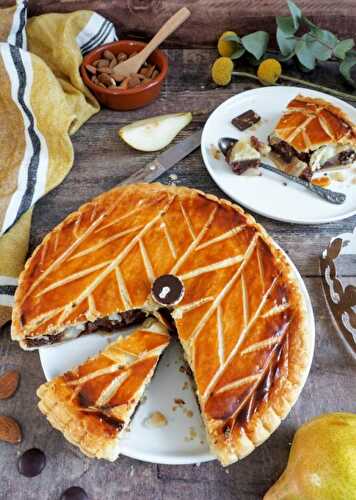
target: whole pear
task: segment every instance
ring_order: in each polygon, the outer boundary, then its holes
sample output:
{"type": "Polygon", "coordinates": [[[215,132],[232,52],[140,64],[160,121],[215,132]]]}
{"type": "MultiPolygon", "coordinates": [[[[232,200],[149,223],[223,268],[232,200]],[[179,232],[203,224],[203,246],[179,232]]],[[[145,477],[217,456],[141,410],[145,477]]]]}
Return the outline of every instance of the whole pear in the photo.
{"type": "Polygon", "coordinates": [[[311,420],[298,429],[294,437],[286,469],[278,480],[268,491],[264,496],[264,500],[356,500],[356,414],[342,412],[325,414],[311,420]]]}

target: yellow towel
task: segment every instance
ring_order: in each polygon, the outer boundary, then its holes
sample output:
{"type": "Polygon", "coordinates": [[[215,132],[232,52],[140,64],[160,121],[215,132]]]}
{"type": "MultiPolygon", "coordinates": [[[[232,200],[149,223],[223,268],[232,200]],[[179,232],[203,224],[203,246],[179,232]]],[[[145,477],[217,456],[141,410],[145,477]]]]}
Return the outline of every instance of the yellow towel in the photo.
{"type": "Polygon", "coordinates": [[[97,46],[117,39],[114,26],[100,15],[89,11],[79,11],[68,14],[48,14],[32,18],[27,22],[27,1],[19,0],[15,6],[0,10],[0,327],[9,320],[18,276],[22,269],[27,255],[31,220],[32,207],[37,200],[60,183],[73,165],[73,149],[70,137],[86,120],[100,109],[96,100],[84,85],[80,77],[79,68],[83,55],[97,46]]]}

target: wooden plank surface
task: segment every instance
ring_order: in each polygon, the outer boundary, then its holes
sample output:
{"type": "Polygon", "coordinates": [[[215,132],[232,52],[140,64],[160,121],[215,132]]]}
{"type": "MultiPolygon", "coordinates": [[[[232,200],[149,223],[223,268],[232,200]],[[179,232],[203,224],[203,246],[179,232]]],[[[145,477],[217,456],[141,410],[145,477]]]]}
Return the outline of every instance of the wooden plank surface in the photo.
{"type": "MultiPolygon", "coordinates": [[[[20,369],[22,380],[18,393],[10,400],[0,402],[0,414],[16,416],[22,427],[25,439],[18,447],[0,443],[0,500],[53,500],[59,498],[62,491],[72,485],[80,485],[87,491],[91,499],[118,500],[186,500],[254,500],[258,499],[277,478],[285,466],[292,437],[297,427],[313,416],[329,411],[355,411],[356,390],[355,383],[356,366],[333,327],[323,296],[318,260],[320,253],[332,237],[341,232],[352,230],[356,223],[356,217],[322,226],[297,226],[276,222],[256,216],[280,245],[287,251],[303,276],[313,304],[316,322],[316,349],[310,376],[298,402],[286,420],[268,441],[247,458],[225,470],[216,461],[196,466],[174,466],[147,464],[124,457],[114,464],[89,460],[83,456],[46,422],[37,409],[35,391],[44,378],[37,353],[23,351],[9,339],[9,326],[2,330],[0,342],[0,372],[10,368],[20,369]],[[34,446],[45,450],[49,462],[41,475],[31,480],[21,477],[16,470],[16,459],[21,452],[34,446]]],[[[120,113],[103,110],[80,129],[74,137],[75,162],[72,170],[64,182],[36,206],[31,237],[31,250],[39,243],[46,232],[82,203],[97,194],[112,187],[124,177],[154,158],[154,154],[139,154],[118,140],[117,130],[121,125],[137,118],[170,111],[195,109],[200,111],[188,128],[178,136],[178,141],[202,125],[210,111],[228,97],[255,85],[247,81],[240,81],[225,89],[214,89],[208,82],[209,65],[215,56],[214,50],[169,50],[172,70],[160,99],[152,105],[136,112],[120,113]]],[[[162,182],[172,183],[171,174],[177,174],[176,184],[197,187],[211,193],[222,195],[205,170],[198,150],[161,178],[162,182]]],[[[321,69],[313,77],[331,82],[337,79],[335,67],[321,69]]],[[[351,277],[349,281],[356,285],[356,266],[349,262],[343,266],[342,273],[351,277]]]]}
{"type": "MultiPolygon", "coordinates": [[[[181,27],[170,39],[170,43],[182,45],[193,44],[197,46],[214,44],[219,34],[227,29],[233,29],[242,35],[260,29],[275,33],[275,15],[284,15],[288,13],[286,0],[220,0],[112,0],[108,1],[98,0],[30,0],[29,5],[30,16],[50,12],[69,12],[79,9],[92,9],[111,19],[119,28],[120,36],[137,35],[145,37],[153,35],[163,23],[177,10],[184,5],[188,7],[192,13],[190,20],[181,27]]],[[[318,24],[342,36],[350,35],[356,31],[356,12],[354,0],[340,0],[336,2],[332,0],[298,0],[296,2],[305,14],[318,24]]],[[[0,0],[0,5],[12,5],[15,0],[0,0]]]]}

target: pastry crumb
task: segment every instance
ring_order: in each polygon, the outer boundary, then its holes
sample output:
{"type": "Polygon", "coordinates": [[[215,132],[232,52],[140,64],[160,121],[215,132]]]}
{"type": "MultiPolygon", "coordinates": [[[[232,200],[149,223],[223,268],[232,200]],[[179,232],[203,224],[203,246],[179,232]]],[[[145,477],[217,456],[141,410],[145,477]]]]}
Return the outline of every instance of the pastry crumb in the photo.
{"type": "Polygon", "coordinates": [[[211,145],[210,150],[210,152],[214,159],[218,160],[221,159],[222,155],[221,151],[215,146],[213,145],[211,145]]]}
{"type": "Polygon", "coordinates": [[[190,410],[184,409],[184,412],[185,416],[189,417],[187,418],[192,418],[194,414],[192,410],[190,410]]]}
{"type": "Polygon", "coordinates": [[[194,427],[189,427],[189,434],[184,439],[185,442],[189,442],[194,440],[197,436],[197,433],[194,427]]]}
{"type": "Polygon", "coordinates": [[[168,421],[164,414],[158,411],[156,411],[152,413],[143,421],[143,426],[150,428],[158,428],[163,427],[168,425],[168,421]]]}
{"type": "Polygon", "coordinates": [[[184,390],[188,389],[189,385],[187,381],[186,380],[182,386],[182,390],[184,390]]]}
{"type": "Polygon", "coordinates": [[[175,404],[179,406],[185,405],[185,401],[183,399],[179,398],[175,398],[174,401],[175,404]]]}
{"type": "Polygon", "coordinates": [[[330,174],[331,179],[332,179],[338,182],[343,182],[345,179],[345,175],[341,172],[335,172],[330,174]]]}

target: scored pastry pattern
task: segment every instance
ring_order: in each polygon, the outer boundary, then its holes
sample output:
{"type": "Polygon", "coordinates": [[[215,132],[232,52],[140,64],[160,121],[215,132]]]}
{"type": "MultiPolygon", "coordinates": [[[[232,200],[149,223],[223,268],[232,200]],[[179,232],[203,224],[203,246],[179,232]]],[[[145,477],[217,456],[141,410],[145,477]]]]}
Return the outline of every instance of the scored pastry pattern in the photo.
{"type": "Polygon", "coordinates": [[[40,398],[39,407],[54,427],[60,430],[70,442],[80,447],[85,454],[99,458],[117,459],[118,453],[118,438],[129,422],[131,416],[136,407],[145,387],[152,375],[162,352],[169,343],[169,337],[163,326],[152,320],[148,320],[141,328],[127,337],[121,337],[112,343],[100,354],[91,358],[81,365],[59,377],[41,386],[37,393],[40,398]]]}
{"type": "Polygon", "coordinates": [[[355,130],[353,125],[342,111],[330,104],[320,99],[305,98],[298,96],[289,103],[287,108],[277,125],[275,131],[278,136],[293,146],[297,151],[306,152],[317,148],[324,144],[332,143],[347,142],[352,143],[356,141],[356,137],[355,130]]]}
{"type": "MultiPolygon", "coordinates": [[[[194,374],[203,413],[223,426],[226,439],[230,439],[235,427],[246,426],[270,396],[273,387],[288,379],[288,365],[289,335],[297,331],[298,307],[294,289],[278,252],[262,229],[247,215],[229,204],[189,189],[178,191],[157,187],[151,189],[141,188],[113,191],[88,204],[52,232],[38,249],[37,254],[27,266],[25,275],[32,276],[28,288],[23,286],[18,297],[18,321],[28,336],[45,334],[63,327],[134,308],[153,309],[150,292],[153,280],[163,274],[175,274],[184,282],[185,292],[183,300],[173,312],[179,336],[194,374]],[[43,312],[43,298],[47,308],[43,312]],[[128,210],[123,214],[122,205],[128,210]]],[[[277,410],[282,418],[285,412],[277,410]]],[[[214,434],[216,428],[207,430],[214,434]]]]}

